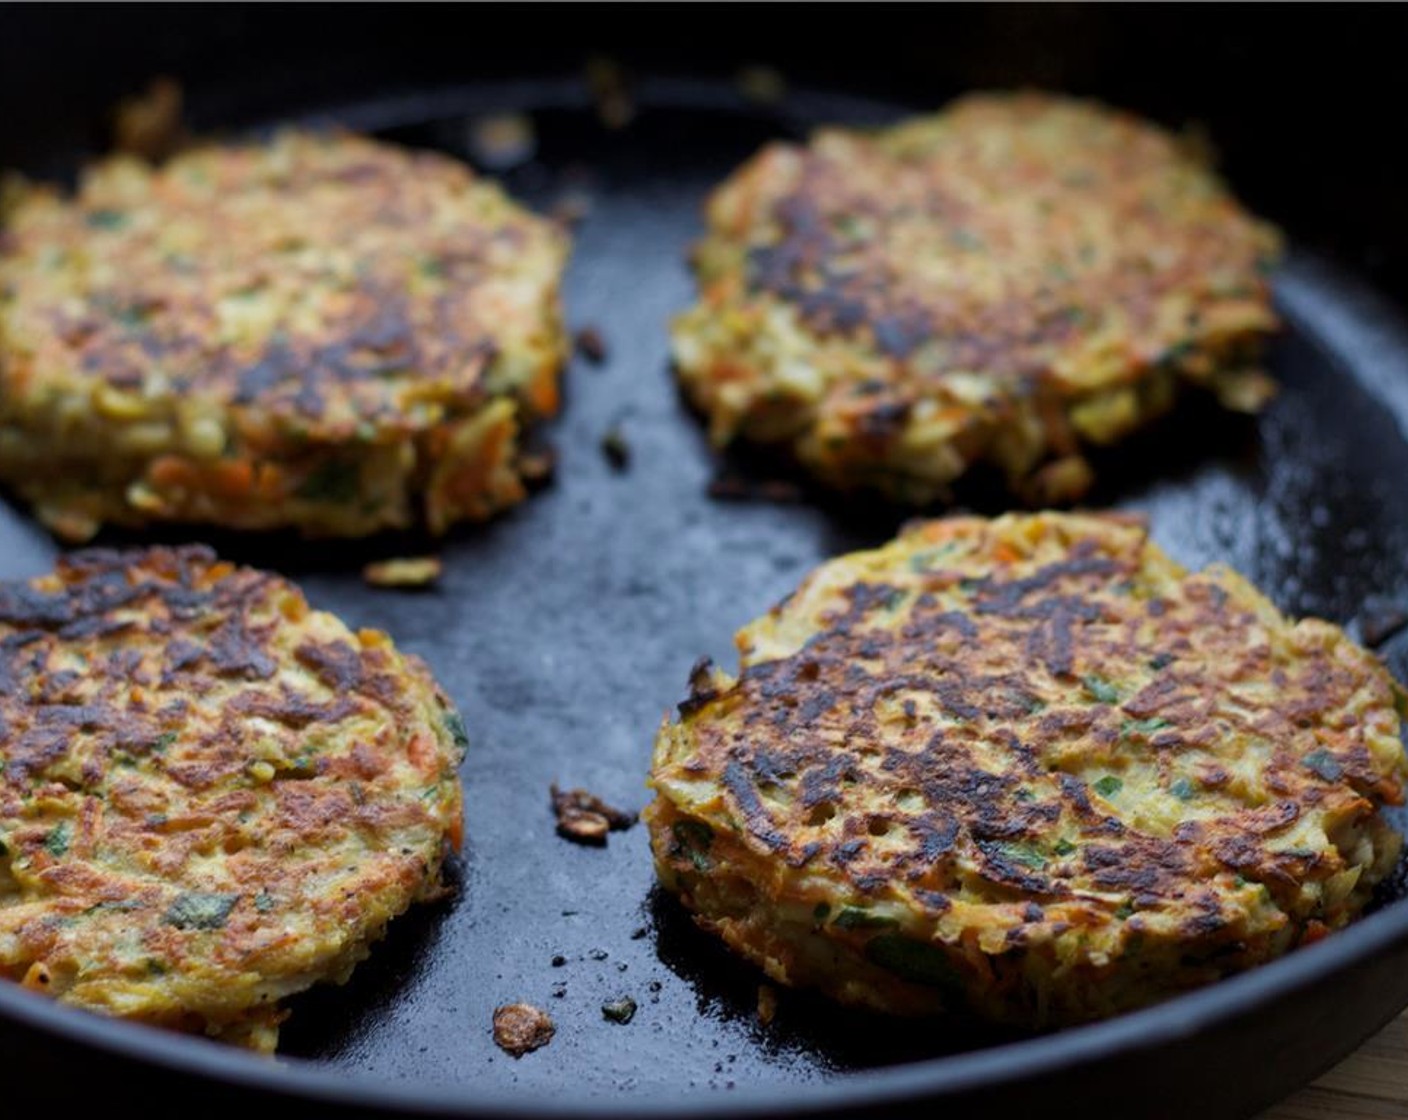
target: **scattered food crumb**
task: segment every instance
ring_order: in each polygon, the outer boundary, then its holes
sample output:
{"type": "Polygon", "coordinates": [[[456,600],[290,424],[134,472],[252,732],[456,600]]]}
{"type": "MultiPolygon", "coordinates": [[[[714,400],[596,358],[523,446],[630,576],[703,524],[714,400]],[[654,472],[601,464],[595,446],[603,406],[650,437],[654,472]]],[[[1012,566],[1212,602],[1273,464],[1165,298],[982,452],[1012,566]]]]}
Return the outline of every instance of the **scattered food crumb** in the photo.
{"type": "Polygon", "coordinates": [[[518,463],[519,472],[525,483],[532,487],[540,486],[551,479],[556,470],[556,453],[550,449],[541,449],[524,453],[519,456],[518,463]]]}
{"type": "Polygon", "coordinates": [[[737,89],[745,100],[761,105],[775,105],[783,100],[787,92],[787,84],[782,74],[772,66],[752,65],[743,68],[738,73],[736,80],[737,89]]]}
{"type": "Polygon", "coordinates": [[[760,1023],[766,1026],[772,1023],[776,1015],[778,1000],[778,994],[775,988],[764,983],[758,987],[757,1012],[760,1023]]]}
{"type": "Polygon", "coordinates": [[[438,581],[443,571],[443,563],[437,556],[396,558],[370,563],[363,569],[363,579],[370,585],[382,588],[424,588],[438,581]]]}
{"type": "Polygon", "coordinates": [[[113,121],[113,147],[117,151],[155,162],[170,157],[187,141],[187,134],[182,124],[183,92],[179,83],[167,76],[153,81],[143,94],[121,100],[115,110],[113,121]]]}
{"type": "Polygon", "coordinates": [[[658,992],[662,990],[663,986],[660,981],[651,981],[648,986],[648,989],[652,992],[658,992]]]}
{"type": "Polygon", "coordinates": [[[593,364],[600,364],[607,358],[607,349],[605,341],[599,329],[593,326],[587,326],[578,331],[575,337],[576,349],[593,364]]]}
{"type": "Polygon", "coordinates": [[[795,483],[781,479],[753,481],[735,473],[724,471],[715,476],[708,486],[708,497],[722,501],[769,501],[781,503],[798,503],[804,497],[801,487],[795,483]]]}
{"type": "Polygon", "coordinates": [[[474,162],[487,170],[502,171],[527,162],[534,156],[537,146],[535,129],[531,117],[521,113],[503,113],[478,117],[471,122],[469,132],[469,151],[474,162]]]}
{"type": "Polygon", "coordinates": [[[649,932],[647,927],[637,927],[630,935],[632,940],[641,940],[647,937],[649,932]]]}
{"type": "Polygon", "coordinates": [[[607,959],[609,955],[604,949],[594,949],[589,952],[588,957],[595,961],[603,961],[607,959]]]}
{"type": "Polygon", "coordinates": [[[559,954],[552,957],[551,962],[552,967],[557,968],[565,966],[567,962],[565,956],[559,954]]]}
{"type": "Polygon", "coordinates": [[[559,983],[554,985],[551,991],[552,998],[561,999],[565,998],[567,991],[567,987],[565,983],[559,983]]]}
{"type": "Polygon", "coordinates": [[[607,1020],[623,1025],[628,1024],[635,1016],[637,1009],[637,1004],[633,999],[627,996],[604,1003],[601,1008],[603,1016],[607,1020]]]}
{"type": "Polygon", "coordinates": [[[496,1009],[493,1016],[493,1035],[495,1043],[507,1053],[516,1058],[546,1046],[552,1039],[555,1033],[555,1026],[552,1019],[543,1011],[524,1002],[502,1006],[496,1009]]]}
{"type": "Polygon", "coordinates": [[[550,208],[550,216],[560,223],[569,226],[576,226],[586,219],[593,209],[594,199],[590,193],[582,189],[569,189],[562,192],[550,208]]]}
{"type": "Polygon", "coordinates": [[[601,449],[611,467],[618,471],[624,471],[629,467],[631,456],[631,448],[623,433],[618,425],[613,425],[601,439],[601,449]]]}
{"type": "Polygon", "coordinates": [[[1263,372],[1255,370],[1243,370],[1224,373],[1214,382],[1216,395],[1221,405],[1228,410],[1253,415],[1260,413],[1278,393],[1278,383],[1263,372]]]}
{"type": "Polygon", "coordinates": [[[557,832],[565,838],[584,844],[605,845],[608,831],[622,831],[636,824],[637,815],[619,810],[607,804],[600,798],[582,789],[560,790],[555,783],[550,787],[552,807],[557,817],[557,832]]]}
{"type": "Polygon", "coordinates": [[[626,127],[635,118],[636,108],[628,88],[624,73],[616,61],[604,56],[594,56],[587,61],[586,80],[595,102],[599,119],[606,128],[616,130],[626,127]]]}

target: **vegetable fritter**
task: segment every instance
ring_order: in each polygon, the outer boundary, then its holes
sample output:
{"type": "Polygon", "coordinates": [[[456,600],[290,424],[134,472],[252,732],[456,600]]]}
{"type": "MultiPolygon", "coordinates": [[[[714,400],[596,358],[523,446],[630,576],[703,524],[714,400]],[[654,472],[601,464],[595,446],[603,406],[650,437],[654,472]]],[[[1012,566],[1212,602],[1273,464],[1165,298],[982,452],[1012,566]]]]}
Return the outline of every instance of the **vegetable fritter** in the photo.
{"type": "Polygon", "coordinates": [[[925,504],[947,495],[949,484],[977,463],[995,465],[1018,494],[1041,503],[1074,499],[1093,481],[1083,448],[1116,442],[1172,406],[1181,383],[1208,386],[1230,407],[1255,411],[1274,387],[1256,368],[1261,340],[1275,327],[1267,275],[1278,251],[1278,234],[1243,211],[1198,155],[1156,126],[1096,104],[1037,94],[969,96],[947,110],[877,132],[822,129],[807,146],[778,143],[766,147],[719,188],[707,203],[707,233],[695,253],[701,300],[674,324],[674,354],[679,378],[721,445],[742,438],[783,448],[829,487],[875,491],[902,503],[925,504]]]}
{"type": "Polygon", "coordinates": [[[1189,574],[1151,543],[1141,522],[1116,516],[1044,514],[919,522],[887,546],[825,563],[790,598],[738,633],[742,669],[736,678],[701,662],[677,722],[666,721],[657,740],[647,820],[660,876],[705,926],[779,982],[818,987],[843,1002],[904,1014],[959,1012],[1032,1028],[1119,1013],[1271,959],[1349,922],[1397,860],[1401,841],[1378,810],[1401,802],[1407,766],[1399,737],[1398,688],[1380,663],[1326,621],[1288,621],[1242,577],[1220,566],[1189,574]]]}
{"type": "Polygon", "coordinates": [[[557,375],[568,351],[557,294],[568,243],[557,225],[528,213],[456,160],[348,135],[286,131],[265,144],[199,147],[155,168],[126,155],[91,167],[72,199],[51,188],[12,183],[0,201],[0,477],[34,505],[41,519],[66,540],[87,540],[103,523],[202,522],[248,531],[291,527],[313,535],[357,536],[423,524],[438,533],[459,520],[484,518],[521,500],[519,429],[558,408],[557,375]]]}
{"type": "Polygon", "coordinates": [[[283,998],[324,979],[342,983],[395,916],[440,892],[442,861],[460,843],[463,724],[419,660],[399,654],[383,633],[352,632],[331,615],[312,611],[299,591],[279,577],[221,562],[202,547],[124,553],[93,551],[69,555],[53,574],[30,582],[0,584],[0,976],[80,1008],[273,1050],[283,998]]]}

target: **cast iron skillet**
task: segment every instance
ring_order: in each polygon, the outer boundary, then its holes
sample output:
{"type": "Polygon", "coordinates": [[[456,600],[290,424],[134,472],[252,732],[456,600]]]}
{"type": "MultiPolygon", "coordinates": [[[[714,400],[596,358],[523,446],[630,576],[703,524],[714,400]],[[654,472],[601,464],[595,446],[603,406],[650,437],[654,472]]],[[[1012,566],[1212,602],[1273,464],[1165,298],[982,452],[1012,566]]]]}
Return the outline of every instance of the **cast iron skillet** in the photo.
{"type": "MultiPolygon", "coordinates": [[[[589,198],[565,292],[572,323],[598,327],[610,351],[599,367],[578,358],[568,373],[568,406],[550,435],[561,456],[557,484],[499,522],[457,534],[443,546],[446,576],[437,591],[414,595],[372,591],[358,579],[363,559],[418,547],[415,541],[349,545],[201,535],[231,557],[284,570],[352,624],[381,627],[428,660],[465,714],[474,744],[466,765],[468,841],[456,900],[403,919],[348,985],[298,998],[277,1063],[190,1039],[83,1015],[0,984],[0,1060],[7,1106],[137,1108],[148,1114],[255,1109],[263,1116],[756,1116],[909,1113],[942,1106],[951,1115],[1244,1117],[1325,1069],[1408,1004],[1408,889],[1396,881],[1360,923],[1283,961],[1138,1014],[1041,1038],[1002,1037],[970,1025],[896,1022],[836,1009],[807,994],[784,993],[777,1021],[764,1028],[755,1013],[759,973],[729,957],[654,889],[644,829],[615,835],[606,851],[576,848],[555,837],[546,798],[550,781],[584,786],[627,808],[640,808],[653,731],[701,653],[729,662],[731,631],[775,601],[820,559],[889,538],[905,514],[825,501],[719,503],[705,494],[717,466],[667,376],[666,320],[692,296],[684,259],[705,190],[769,137],[796,136],[820,121],[883,122],[911,107],[799,92],[777,105],[750,104],[730,84],[658,79],[637,87],[638,118],[622,131],[604,129],[578,80],[455,87],[348,101],[319,117],[472,156],[470,120],[506,109],[532,112],[537,153],[504,174],[512,190],[539,207],[589,198]],[[494,1006],[519,999],[550,1009],[560,1030],[550,1047],[516,1062],[494,1049],[488,1027],[494,1006]],[[628,994],[640,1007],[628,1026],[605,1021],[600,1004],[628,994]],[[615,470],[599,447],[609,429],[630,445],[630,467],[615,470]]],[[[1230,418],[1199,402],[1101,461],[1103,483],[1091,503],[1146,511],[1157,540],[1189,565],[1224,559],[1252,577],[1282,608],[1376,630],[1406,589],[1402,561],[1408,546],[1408,331],[1381,300],[1309,255],[1293,250],[1277,282],[1287,330],[1269,361],[1285,391],[1259,420],[1230,418]]],[[[57,549],[20,509],[0,506],[0,578],[46,571],[57,549]]],[[[1387,636],[1380,650],[1399,678],[1408,677],[1408,640],[1387,636]]],[[[231,103],[205,127],[267,125],[231,103]]],[[[979,483],[963,501],[990,513],[1000,502],[979,483]]],[[[725,467],[755,481],[765,466],[734,460],[725,467]]],[[[53,151],[49,166],[72,165],[78,152],[53,151]]]]}

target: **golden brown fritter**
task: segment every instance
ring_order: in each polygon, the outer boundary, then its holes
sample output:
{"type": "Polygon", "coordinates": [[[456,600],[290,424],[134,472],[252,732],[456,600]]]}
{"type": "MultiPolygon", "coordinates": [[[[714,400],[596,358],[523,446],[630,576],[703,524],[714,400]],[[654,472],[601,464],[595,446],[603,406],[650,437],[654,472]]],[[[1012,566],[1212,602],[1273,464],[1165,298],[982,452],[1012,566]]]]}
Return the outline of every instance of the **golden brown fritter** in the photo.
{"type": "Polygon", "coordinates": [[[395,915],[439,890],[442,860],[460,842],[462,723],[419,660],[401,655],[378,631],[351,632],[331,615],[312,611],[296,588],[275,576],[220,562],[204,548],[96,551],[70,555],[50,577],[0,585],[0,975],[81,1008],[272,1050],[284,997],[325,979],[342,982],[395,915]]]}
{"type": "Polygon", "coordinates": [[[1378,812],[1401,801],[1406,767],[1393,682],[1381,664],[1325,621],[1287,621],[1245,580],[1224,567],[1188,574],[1151,543],[1141,522],[1114,516],[1044,514],[920,522],[888,546],[825,563],[788,599],[738,634],[742,665],[737,679],[702,663],[677,722],[666,722],[657,740],[648,821],[660,876],[707,927],[781,983],[818,986],[839,1000],[902,1014],[962,1010],[1003,1022],[1042,1027],[1117,1013],[1268,960],[1351,920],[1398,858],[1400,839],[1378,812]]]}
{"type": "Polygon", "coordinates": [[[1261,339],[1275,327],[1266,275],[1279,245],[1275,231],[1245,214],[1199,157],[1149,122],[1090,103],[1037,94],[970,96],[944,111],[877,132],[824,129],[806,146],[772,143],[716,190],[707,206],[708,232],[695,253],[701,301],[674,324],[675,363],[686,392],[706,415],[719,445],[742,438],[783,447],[826,484],[844,490],[875,490],[901,502],[924,504],[946,494],[948,484],[979,462],[995,464],[1020,494],[1043,501],[1076,498],[1092,480],[1082,447],[1115,442],[1170,407],[1182,382],[1211,386],[1231,408],[1255,409],[1270,395],[1271,383],[1255,370],[1261,339]]]}
{"type": "Polygon", "coordinates": [[[423,523],[437,533],[460,519],[481,519],[520,500],[518,429],[558,407],[557,373],[568,352],[557,293],[568,244],[558,227],[525,211],[448,156],[406,150],[360,137],[288,131],[265,144],[197,147],[156,168],[120,155],[91,167],[72,200],[49,188],[12,185],[0,203],[0,477],[35,505],[41,518],[66,539],[85,539],[103,523],[208,522],[243,530],[294,527],[312,535],[360,535],[423,523]]]}

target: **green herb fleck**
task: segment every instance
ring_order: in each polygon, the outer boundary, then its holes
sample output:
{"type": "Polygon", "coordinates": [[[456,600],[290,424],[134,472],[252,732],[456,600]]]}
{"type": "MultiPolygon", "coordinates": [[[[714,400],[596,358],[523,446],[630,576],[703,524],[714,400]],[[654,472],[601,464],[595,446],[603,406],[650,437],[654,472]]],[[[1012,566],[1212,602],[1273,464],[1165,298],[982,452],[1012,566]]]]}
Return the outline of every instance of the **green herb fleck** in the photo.
{"type": "Polygon", "coordinates": [[[5,858],[9,856],[10,852],[9,848],[6,842],[3,838],[0,838],[0,858],[5,858]]]}
{"type": "Polygon", "coordinates": [[[1121,733],[1124,738],[1146,738],[1161,730],[1171,726],[1170,721],[1161,717],[1156,717],[1145,720],[1127,720],[1122,724],[1121,733]]]}
{"type": "Polygon", "coordinates": [[[896,933],[885,933],[872,938],[865,946],[865,956],[872,963],[907,981],[933,987],[952,988],[957,986],[957,976],[943,949],[931,943],[917,942],[896,933]]]}
{"type": "Polygon", "coordinates": [[[1053,846],[1053,853],[1058,856],[1062,857],[1071,854],[1077,850],[1077,846],[1067,839],[1061,837],[1053,846]]]}
{"type": "Polygon", "coordinates": [[[168,970],[167,966],[162,962],[153,958],[147,960],[146,965],[148,973],[153,976],[162,976],[167,974],[168,970]]]}
{"type": "Polygon", "coordinates": [[[1123,785],[1122,779],[1113,775],[1106,775],[1093,783],[1093,788],[1100,796],[1108,798],[1122,789],[1123,785]]]}
{"type": "Polygon", "coordinates": [[[1181,800],[1188,801],[1196,796],[1196,790],[1192,782],[1185,777],[1179,777],[1170,784],[1170,791],[1172,795],[1181,800]]]}
{"type": "Polygon", "coordinates": [[[824,922],[829,915],[831,909],[829,904],[825,902],[818,902],[813,910],[813,919],[818,923],[824,922]]]}
{"type": "Polygon", "coordinates": [[[629,997],[623,997],[603,1004],[601,1008],[604,1019],[623,1025],[628,1024],[635,1016],[637,1009],[637,1003],[629,997]]]}
{"type": "Polygon", "coordinates": [[[86,224],[91,228],[107,230],[117,230],[125,227],[129,219],[127,214],[121,211],[109,209],[99,209],[88,213],[85,217],[86,224]]]}
{"type": "Polygon", "coordinates": [[[442,259],[433,257],[421,257],[418,263],[419,272],[425,277],[438,279],[443,277],[446,272],[445,264],[442,259]]]}
{"type": "Polygon", "coordinates": [[[1046,858],[1033,844],[1017,841],[1001,843],[1000,849],[1009,859],[1035,869],[1044,869],[1047,862],[1046,858]]]}
{"type": "Polygon", "coordinates": [[[124,326],[133,329],[141,328],[151,319],[151,309],[140,305],[132,305],[118,309],[114,313],[115,319],[124,326]]]}
{"type": "Polygon", "coordinates": [[[63,821],[56,825],[46,834],[43,845],[47,852],[55,858],[60,858],[66,855],[70,847],[72,835],[72,827],[69,822],[63,821]]]}
{"type": "Polygon", "coordinates": [[[968,251],[975,251],[984,249],[984,242],[978,235],[967,229],[960,227],[950,232],[950,242],[957,249],[968,251]]]}
{"type": "Polygon", "coordinates": [[[1088,675],[1082,678],[1082,683],[1087,691],[1097,702],[1105,704],[1116,704],[1119,700],[1119,693],[1112,684],[1095,675],[1088,675]]]}
{"type": "Polygon", "coordinates": [[[275,899],[266,891],[261,891],[254,899],[254,905],[256,910],[261,913],[267,913],[273,910],[275,906],[275,899]]]}
{"type": "Polygon", "coordinates": [[[96,904],[88,908],[83,912],[85,916],[103,912],[131,912],[143,909],[143,903],[135,900],[108,900],[96,904]]]}
{"type": "Polygon", "coordinates": [[[304,501],[321,502],[341,505],[349,503],[357,496],[360,486],[360,477],[357,465],[338,460],[332,460],[321,465],[306,477],[296,490],[296,496],[304,501]]]}
{"type": "Polygon", "coordinates": [[[446,713],[443,718],[444,727],[449,733],[457,750],[462,753],[469,748],[469,739],[463,719],[458,711],[451,710],[446,713]]]}
{"type": "Polygon", "coordinates": [[[711,847],[714,833],[711,827],[703,822],[694,820],[682,820],[675,823],[672,828],[675,842],[681,853],[689,858],[698,871],[707,872],[711,870],[713,865],[708,853],[711,847]]]}
{"type": "Polygon", "coordinates": [[[174,731],[168,731],[160,735],[151,745],[150,750],[154,753],[162,753],[177,741],[178,737],[178,733],[174,731]]]}
{"type": "Polygon", "coordinates": [[[958,542],[950,542],[944,545],[931,549],[923,550],[912,555],[909,561],[910,569],[918,574],[928,571],[933,563],[954,553],[958,547],[958,542]]]}
{"type": "Polygon", "coordinates": [[[187,892],[177,896],[164,915],[164,922],[181,930],[213,930],[223,928],[229,915],[241,897],[235,893],[187,892]]]}
{"type": "Polygon", "coordinates": [[[1129,901],[1125,901],[1115,910],[1115,917],[1121,920],[1128,919],[1136,911],[1133,903],[1129,901]]]}
{"type": "Polygon", "coordinates": [[[1338,781],[1343,775],[1343,770],[1340,764],[1330,752],[1322,749],[1313,752],[1305,756],[1302,760],[1303,765],[1326,781],[1338,781]]]}
{"type": "Polygon", "coordinates": [[[847,906],[841,910],[831,924],[835,928],[847,930],[881,929],[897,926],[895,919],[875,914],[865,908],[847,906]]]}

